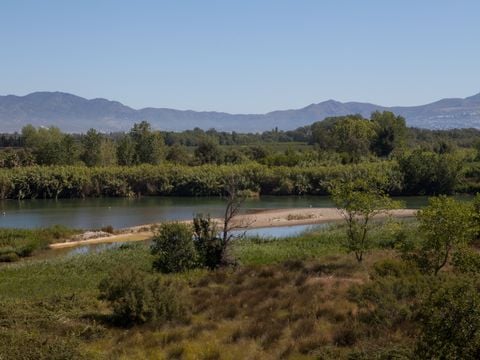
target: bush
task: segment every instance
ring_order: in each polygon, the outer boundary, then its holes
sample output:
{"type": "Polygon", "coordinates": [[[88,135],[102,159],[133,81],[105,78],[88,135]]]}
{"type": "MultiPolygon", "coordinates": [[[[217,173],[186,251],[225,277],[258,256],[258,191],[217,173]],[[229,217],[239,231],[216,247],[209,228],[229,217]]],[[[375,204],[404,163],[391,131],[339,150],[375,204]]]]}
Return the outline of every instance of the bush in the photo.
{"type": "Polygon", "coordinates": [[[193,233],[191,227],[185,224],[177,223],[164,223],[158,228],[154,237],[151,251],[153,255],[157,255],[157,259],[154,261],[153,266],[156,270],[166,273],[181,272],[193,268],[197,265],[197,254],[193,240],[193,233]]]}
{"type": "Polygon", "coordinates": [[[421,210],[417,214],[417,219],[419,223],[419,229],[422,235],[418,244],[405,242],[402,248],[403,257],[417,264],[419,268],[426,273],[437,275],[439,271],[451,261],[451,254],[463,246],[471,240],[473,230],[470,205],[445,196],[429,198],[429,205],[421,210]]]}
{"type": "Polygon", "coordinates": [[[121,267],[114,271],[99,284],[100,295],[99,299],[108,301],[113,311],[113,317],[116,322],[123,325],[139,324],[148,322],[161,321],[184,320],[188,314],[184,296],[180,296],[181,289],[174,289],[173,284],[162,283],[160,279],[138,270],[126,267],[121,267]]]}
{"type": "Polygon", "coordinates": [[[374,280],[361,285],[355,285],[350,288],[349,293],[350,300],[354,301],[359,306],[359,319],[364,323],[369,324],[369,330],[377,335],[388,329],[397,328],[406,322],[413,320],[416,314],[416,310],[420,301],[420,297],[428,286],[428,279],[418,274],[415,268],[411,269],[403,266],[400,262],[392,261],[387,261],[376,264],[374,270],[374,280]]]}
{"type": "Polygon", "coordinates": [[[419,359],[480,359],[480,295],[478,287],[473,280],[462,278],[454,278],[438,288],[434,289],[420,310],[421,335],[416,346],[415,353],[419,359]]]}
{"type": "Polygon", "coordinates": [[[459,250],[454,253],[452,257],[452,264],[456,270],[462,273],[471,273],[476,274],[480,273],[480,254],[474,250],[467,247],[459,250]]]}
{"type": "Polygon", "coordinates": [[[221,240],[219,237],[217,227],[210,217],[205,217],[198,214],[194,219],[193,223],[195,240],[195,246],[199,255],[200,262],[209,269],[215,269],[221,265],[223,258],[223,248],[221,240]]]}

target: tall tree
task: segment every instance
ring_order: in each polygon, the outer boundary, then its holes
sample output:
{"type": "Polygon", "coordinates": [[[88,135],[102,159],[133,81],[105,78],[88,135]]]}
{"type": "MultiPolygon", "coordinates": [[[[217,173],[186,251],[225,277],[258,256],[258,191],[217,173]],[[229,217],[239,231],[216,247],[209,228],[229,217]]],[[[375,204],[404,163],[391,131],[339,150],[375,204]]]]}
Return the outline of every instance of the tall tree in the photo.
{"type": "Polygon", "coordinates": [[[90,129],[85,135],[82,139],[83,151],[81,158],[84,163],[88,166],[98,166],[100,162],[100,148],[102,141],[102,134],[98,133],[95,129],[90,129]]]}
{"type": "Polygon", "coordinates": [[[133,141],[135,149],[135,163],[140,164],[144,163],[153,164],[159,164],[163,158],[164,148],[164,142],[160,132],[152,130],[150,123],[143,121],[140,123],[136,123],[130,131],[130,135],[133,141]]]}
{"type": "Polygon", "coordinates": [[[394,113],[387,111],[381,112],[377,111],[371,114],[371,120],[374,125],[375,134],[372,143],[372,151],[377,155],[383,157],[387,157],[394,151],[400,149],[405,145],[407,130],[405,119],[400,116],[395,116],[394,113]]]}

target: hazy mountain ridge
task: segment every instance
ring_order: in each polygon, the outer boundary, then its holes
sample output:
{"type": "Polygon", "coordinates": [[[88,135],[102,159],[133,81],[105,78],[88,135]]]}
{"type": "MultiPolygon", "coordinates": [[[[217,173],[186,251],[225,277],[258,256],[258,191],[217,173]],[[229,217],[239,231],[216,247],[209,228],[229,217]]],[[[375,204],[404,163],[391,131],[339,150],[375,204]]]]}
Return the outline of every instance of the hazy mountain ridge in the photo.
{"type": "Polygon", "coordinates": [[[19,131],[24,125],[31,123],[36,126],[46,126],[55,125],[67,132],[83,132],[90,128],[95,128],[102,131],[111,131],[128,130],[136,121],[147,120],[156,128],[164,130],[183,130],[198,127],[205,129],[214,128],[225,131],[252,132],[269,130],[275,127],[284,130],[294,129],[324,119],[325,117],[359,113],[367,117],[375,110],[388,110],[405,117],[409,126],[434,129],[480,127],[480,93],[463,99],[459,98],[443,99],[426,105],[407,107],[403,106],[387,107],[369,103],[353,102],[341,102],[330,100],[298,109],[273,111],[265,114],[233,114],[211,111],[178,110],[166,108],[145,108],[137,110],[117,102],[99,98],[89,100],[72,94],[57,92],[37,92],[24,96],[7,95],[0,97],[0,116],[1,132],[19,131]]]}

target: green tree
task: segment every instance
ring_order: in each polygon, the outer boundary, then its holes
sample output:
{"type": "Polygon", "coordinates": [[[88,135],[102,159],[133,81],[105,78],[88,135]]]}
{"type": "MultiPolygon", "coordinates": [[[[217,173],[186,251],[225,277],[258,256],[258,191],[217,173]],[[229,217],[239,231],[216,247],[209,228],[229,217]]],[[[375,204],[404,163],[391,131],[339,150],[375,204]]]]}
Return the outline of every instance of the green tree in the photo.
{"type": "Polygon", "coordinates": [[[460,171],[463,163],[462,159],[454,154],[438,154],[431,152],[427,152],[420,150],[416,150],[410,153],[404,154],[399,160],[399,167],[404,179],[404,193],[408,194],[425,195],[451,194],[454,190],[459,178],[460,171]]]}
{"type": "Polygon", "coordinates": [[[99,165],[102,166],[112,166],[118,164],[117,157],[117,148],[115,143],[110,139],[104,137],[101,142],[100,144],[99,153],[99,165]]]}
{"type": "Polygon", "coordinates": [[[371,142],[375,134],[374,126],[370,121],[353,117],[346,117],[335,124],[333,131],[333,134],[338,151],[348,155],[348,162],[360,162],[361,157],[369,154],[371,142]]]}
{"type": "Polygon", "coordinates": [[[375,134],[372,143],[372,149],[375,154],[382,157],[387,157],[395,150],[401,149],[405,145],[406,141],[407,129],[405,119],[400,116],[396,116],[393,112],[385,111],[381,112],[377,111],[371,114],[371,120],[374,125],[375,134]]]}
{"type": "Polygon", "coordinates": [[[195,243],[196,248],[199,255],[200,261],[202,264],[210,269],[214,269],[222,265],[223,259],[223,248],[221,239],[215,222],[209,216],[197,215],[194,219],[193,224],[195,243]]]}
{"type": "Polygon", "coordinates": [[[193,232],[191,227],[185,224],[175,222],[161,224],[156,231],[151,249],[151,253],[157,257],[152,266],[157,270],[166,273],[182,272],[195,267],[198,263],[196,249],[193,240],[193,232]]]}
{"type": "Polygon", "coordinates": [[[142,164],[146,163],[151,164],[159,164],[163,158],[164,146],[164,140],[160,133],[161,132],[151,130],[151,125],[145,121],[141,121],[143,122],[134,124],[129,134],[133,141],[135,149],[135,158],[134,160],[136,164],[142,164]]]}
{"type": "Polygon", "coordinates": [[[472,360],[480,358],[480,294],[478,285],[474,280],[465,278],[454,278],[445,284],[435,287],[419,311],[420,329],[420,336],[415,349],[415,356],[420,359],[453,359],[472,360]]]}
{"type": "Polygon", "coordinates": [[[100,163],[100,148],[102,141],[102,134],[98,133],[95,129],[89,129],[85,135],[82,139],[83,152],[81,158],[87,166],[98,166],[100,163]]]}
{"type": "Polygon", "coordinates": [[[214,139],[210,138],[206,138],[200,142],[198,146],[195,150],[195,157],[200,164],[205,164],[209,163],[216,164],[220,164],[223,159],[223,155],[221,150],[218,144],[214,139]]]}
{"type": "Polygon", "coordinates": [[[117,149],[117,157],[119,165],[128,166],[134,165],[136,161],[135,149],[135,145],[130,135],[127,134],[121,138],[118,142],[117,149]]]}
{"type": "Polygon", "coordinates": [[[178,164],[186,165],[190,163],[191,155],[187,150],[185,146],[178,144],[174,144],[168,148],[167,154],[166,156],[166,160],[173,163],[178,164]]]}
{"type": "Polygon", "coordinates": [[[22,139],[27,149],[31,151],[34,156],[37,163],[43,165],[50,165],[73,164],[78,160],[78,147],[72,136],[63,134],[58,127],[42,128],[44,127],[36,128],[31,125],[27,125],[22,130],[22,139]]]}
{"type": "Polygon", "coordinates": [[[329,151],[335,151],[338,144],[337,144],[333,135],[335,126],[341,120],[347,117],[330,117],[320,121],[316,122],[311,125],[311,140],[310,142],[317,145],[319,149],[329,151]]]}
{"type": "Polygon", "coordinates": [[[473,233],[471,204],[458,201],[450,197],[444,196],[430,198],[428,206],[420,210],[417,214],[417,219],[419,223],[419,229],[422,234],[418,246],[408,249],[407,247],[404,252],[406,257],[415,261],[424,272],[436,275],[449,262],[452,253],[466,243],[472,238],[473,233]]]}
{"type": "Polygon", "coordinates": [[[346,179],[337,181],[331,183],[330,188],[332,199],[343,215],[346,225],[346,241],[345,246],[348,251],[354,253],[357,261],[362,262],[364,255],[372,246],[369,234],[372,218],[377,215],[399,206],[397,202],[392,201],[372,180],[362,179],[346,179]]]}

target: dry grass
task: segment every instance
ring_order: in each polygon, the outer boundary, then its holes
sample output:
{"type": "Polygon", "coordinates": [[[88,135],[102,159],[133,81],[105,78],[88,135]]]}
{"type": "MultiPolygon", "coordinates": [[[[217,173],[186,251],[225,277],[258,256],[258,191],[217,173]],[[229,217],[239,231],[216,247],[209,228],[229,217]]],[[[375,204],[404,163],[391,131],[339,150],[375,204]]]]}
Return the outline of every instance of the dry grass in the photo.
{"type": "Polygon", "coordinates": [[[159,330],[140,329],[142,337],[132,335],[120,336],[115,340],[116,352],[132,358],[134,349],[143,348],[145,358],[188,359],[268,359],[291,358],[298,359],[315,357],[322,358],[344,358],[355,349],[367,346],[371,340],[360,329],[356,317],[358,312],[356,304],[348,300],[348,292],[352,284],[362,284],[368,277],[368,264],[359,266],[348,256],[337,256],[319,260],[306,262],[293,261],[272,265],[246,266],[234,270],[226,269],[211,272],[200,278],[190,282],[194,313],[190,325],[179,325],[159,330]]]}

